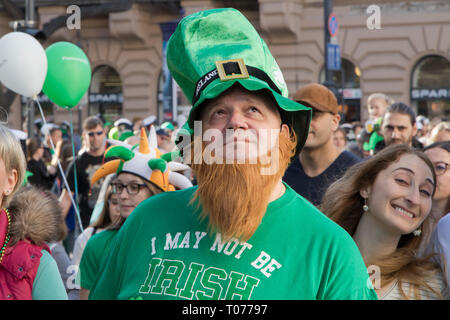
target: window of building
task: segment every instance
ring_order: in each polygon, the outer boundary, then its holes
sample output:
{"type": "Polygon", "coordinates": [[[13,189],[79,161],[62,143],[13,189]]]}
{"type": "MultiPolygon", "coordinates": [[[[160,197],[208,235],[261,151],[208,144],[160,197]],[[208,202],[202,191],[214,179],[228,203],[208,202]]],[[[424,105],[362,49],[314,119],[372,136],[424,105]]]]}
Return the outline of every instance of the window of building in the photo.
{"type": "Polygon", "coordinates": [[[159,122],[170,121],[176,121],[179,126],[183,125],[187,119],[191,106],[188,100],[181,89],[168,72],[168,77],[167,79],[162,70],[159,78],[158,85],[157,99],[158,111],[158,116],[159,122]]]}
{"type": "Polygon", "coordinates": [[[101,114],[106,122],[113,122],[122,116],[123,99],[121,78],[118,72],[113,68],[107,65],[103,65],[98,67],[93,71],[91,84],[89,91],[89,103],[88,114],[91,115],[101,114]]]}
{"type": "MultiPolygon", "coordinates": [[[[344,117],[343,121],[348,122],[359,121],[360,119],[361,92],[360,85],[360,69],[350,61],[342,57],[341,62],[341,70],[337,71],[332,71],[332,79],[341,97],[338,97],[340,112],[344,117]]],[[[319,77],[319,82],[321,83],[325,82],[325,71],[322,67],[319,77]]]]}
{"type": "Polygon", "coordinates": [[[435,117],[450,117],[450,61],[444,57],[437,55],[430,55],[419,60],[413,69],[411,79],[411,105],[415,110],[417,114],[423,115],[431,119],[435,117]]]}

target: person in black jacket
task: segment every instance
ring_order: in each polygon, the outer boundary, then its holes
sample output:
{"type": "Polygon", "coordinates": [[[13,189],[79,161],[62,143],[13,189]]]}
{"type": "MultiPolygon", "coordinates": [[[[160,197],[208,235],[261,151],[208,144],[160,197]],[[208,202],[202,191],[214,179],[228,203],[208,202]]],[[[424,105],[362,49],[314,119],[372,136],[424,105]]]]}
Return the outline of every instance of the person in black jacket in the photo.
{"type": "Polygon", "coordinates": [[[316,206],[318,206],[322,201],[323,196],[329,185],[343,176],[348,168],[362,160],[352,153],[346,150],[340,149],[334,144],[333,139],[334,132],[339,128],[340,119],[338,102],[336,97],[332,91],[325,86],[318,83],[312,83],[303,87],[299,88],[292,99],[312,109],[312,117],[308,136],[302,151],[297,158],[292,161],[285,173],[283,180],[299,194],[316,206]]]}
{"type": "Polygon", "coordinates": [[[28,178],[28,182],[32,185],[47,190],[51,189],[55,180],[56,174],[50,175],[43,160],[44,147],[42,141],[38,137],[28,138],[26,143],[27,149],[27,170],[34,174],[28,178]]]}

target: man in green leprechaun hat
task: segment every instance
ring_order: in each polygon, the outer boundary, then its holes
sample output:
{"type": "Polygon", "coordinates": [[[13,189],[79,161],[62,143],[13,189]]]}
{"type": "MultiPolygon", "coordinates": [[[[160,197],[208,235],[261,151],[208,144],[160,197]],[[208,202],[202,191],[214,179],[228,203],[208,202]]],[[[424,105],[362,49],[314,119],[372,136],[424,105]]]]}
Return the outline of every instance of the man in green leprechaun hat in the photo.
{"type": "Polygon", "coordinates": [[[115,241],[89,298],[94,299],[360,299],[376,299],[376,294],[369,281],[367,271],[357,247],[349,235],[288,186],[281,179],[291,159],[299,153],[307,137],[311,115],[310,109],[288,98],[287,88],[279,68],[265,43],[247,19],[236,9],[215,9],[195,13],[182,19],[168,43],[167,60],[171,73],[193,106],[187,122],[182,129],[177,144],[185,162],[191,165],[199,186],[155,196],[141,203],[123,226],[115,241]]]}

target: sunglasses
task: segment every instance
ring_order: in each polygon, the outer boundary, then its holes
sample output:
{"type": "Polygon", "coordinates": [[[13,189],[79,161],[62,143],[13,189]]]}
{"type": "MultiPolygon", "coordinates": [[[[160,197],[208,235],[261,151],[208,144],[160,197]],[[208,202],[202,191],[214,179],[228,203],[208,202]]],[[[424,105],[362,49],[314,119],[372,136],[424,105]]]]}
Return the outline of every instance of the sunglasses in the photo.
{"type": "Polygon", "coordinates": [[[94,137],[95,134],[98,136],[102,135],[104,132],[105,131],[99,131],[95,132],[89,132],[87,133],[89,137],[94,137]]]}
{"type": "Polygon", "coordinates": [[[311,108],[312,114],[312,118],[317,118],[326,113],[328,113],[333,115],[335,114],[329,111],[321,111],[317,109],[313,108],[311,108]]]}

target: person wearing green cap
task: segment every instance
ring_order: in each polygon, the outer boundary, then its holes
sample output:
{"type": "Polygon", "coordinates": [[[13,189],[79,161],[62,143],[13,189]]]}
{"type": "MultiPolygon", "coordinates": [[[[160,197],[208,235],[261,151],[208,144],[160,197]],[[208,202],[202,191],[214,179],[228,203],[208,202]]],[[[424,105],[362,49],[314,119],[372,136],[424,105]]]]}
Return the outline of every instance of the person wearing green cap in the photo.
{"type": "Polygon", "coordinates": [[[164,129],[170,132],[171,134],[175,129],[175,127],[173,123],[167,121],[162,124],[161,124],[160,128],[164,129]]]}
{"type": "Polygon", "coordinates": [[[247,19],[236,9],[213,9],[192,14],[181,20],[168,43],[167,62],[171,73],[193,106],[186,123],[179,134],[177,145],[185,162],[191,164],[199,186],[157,195],[141,203],[127,220],[115,239],[108,257],[103,263],[95,285],[88,299],[243,299],[377,299],[357,247],[349,235],[288,186],[281,179],[291,159],[298,155],[307,137],[311,115],[310,109],[288,98],[288,91],[281,72],[267,46],[247,19]]]}

